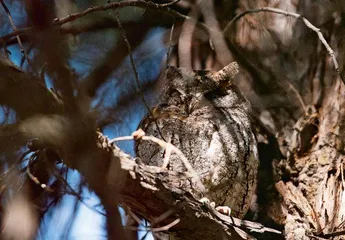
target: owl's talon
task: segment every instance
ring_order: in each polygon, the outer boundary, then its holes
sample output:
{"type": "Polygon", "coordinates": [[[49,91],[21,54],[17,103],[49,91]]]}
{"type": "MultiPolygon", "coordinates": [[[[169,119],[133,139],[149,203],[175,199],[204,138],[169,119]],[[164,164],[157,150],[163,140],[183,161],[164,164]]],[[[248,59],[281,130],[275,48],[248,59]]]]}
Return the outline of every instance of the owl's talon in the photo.
{"type": "Polygon", "coordinates": [[[231,214],[231,208],[227,206],[219,206],[215,208],[217,209],[216,210],[221,213],[225,215],[230,216],[231,214]]]}

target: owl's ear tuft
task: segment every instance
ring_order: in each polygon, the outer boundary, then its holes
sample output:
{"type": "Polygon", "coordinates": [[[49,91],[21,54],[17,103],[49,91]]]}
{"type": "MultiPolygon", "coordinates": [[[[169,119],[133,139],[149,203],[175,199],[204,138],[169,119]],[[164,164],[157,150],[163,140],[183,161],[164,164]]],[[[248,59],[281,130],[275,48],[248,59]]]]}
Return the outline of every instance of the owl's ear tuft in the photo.
{"type": "Polygon", "coordinates": [[[229,64],[222,69],[217,72],[212,74],[212,78],[216,81],[220,81],[218,82],[225,81],[230,81],[238,74],[239,70],[239,65],[236,63],[238,62],[233,62],[229,64]]]}

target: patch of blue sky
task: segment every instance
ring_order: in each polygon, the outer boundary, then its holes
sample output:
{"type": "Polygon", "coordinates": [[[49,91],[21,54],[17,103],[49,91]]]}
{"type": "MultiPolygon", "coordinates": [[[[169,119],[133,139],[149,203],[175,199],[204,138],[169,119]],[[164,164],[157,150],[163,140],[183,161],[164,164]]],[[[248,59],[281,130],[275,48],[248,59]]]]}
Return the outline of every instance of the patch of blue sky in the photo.
{"type": "MultiPolygon", "coordinates": [[[[45,215],[40,227],[40,232],[36,239],[42,240],[49,239],[62,239],[65,232],[66,225],[69,221],[73,214],[73,204],[70,204],[75,201],[75,197],[71,195],[66,194],[58,204],[54,207],[49,209],[45,215]]],[[[76,188],[72,182],[78,182],[80,176],[74,171],[68,171],[68,178],[71,183],[72,188],[76,188]]]]}
{"type": "Polygon", "coordinates": [[[8,45],[7,49],[9,52],[9,57],[12,62],[18,66],[20,66],[21,60],[23,55],[20,50],[20,49],[17,44],[9,46],[8,45]]]}
{"type": "Polygon", "coordinates": [[[70,65],[76,72],[79,76],[81,80],[95,67],[104,60],[104,58],[109,50],[116,44],[117,40],[116,35],[114,30],[110,29],[104,31],[88,33],[82,33],[76,36],[70,36],[69,35],[70,39],[69,43],[71,48],[71,54],[70,65]]]}
{"type": "MultiPolygon", "coordinates": [[[[138,75],[141,86],[144,82],[155,80],[160,71],[162,64],[162,60],[166,53],[167,49],[162,43],[162,28],[156,28],[150,32],[143,43],[137,48],[133,50],[133,57],[138,75]]],[[[128,56],[120,65],[117,70],[113,73],[109,81],[106,82],[98,91],[98,95],[103,97],[93,101],[93,106],[98,105],[101,100],[103,108],[104,107],[112,106],[122,92],[136,90],[137,86],[133,69],[128,56]]]]}
{"type": "MultiPolygon", "coordinates": [[[[138,48],[133,51],[133,56],[137,71],[139,80],[141,85],[146,82],[155,80],[159,75],[167,49],[162,42],[162,28],[156,28],[149,33],[146,39],[138,48]]],[[[124,94],[129,91],[137,91],[137,86],[135,76],[129,57],[128,56],[114,73],[109,81],[107,81],[99,90],[97,95],[101,97],[93,101],[93,106],[99,105],[101,102],[102,109],[111,108],[117,102],[119,95],[124,94]]],[[[140,120],[147,111],[139,96],[138,99],[131,104],[130,109],[126,110],[126,115],[122,120],[122,124],[114,123],[104,128],[104,133],[110,138],[111,138],[121,135],[130,135],[137,127],[140,120]]],[[[125,151],[133,155],[133,142],[119,142],[118,145],[125,151]]],[[[99,113],[103,115],[107,113],[99,113]]]]}
{"type": "Polygon", "coordinates": [[[105,236],[106,236],[105,227],[106,220],[104,216],[93,210],[89,208],[91,206],[95,208],[100,212],[104,212],[103,207],[99,207],[100,201],[98,197],[94,193],[85,188],[84,187],[82,196],[83,194],[84,201],[88,206],[82,203],[79,206],[78,212],[71,232],[69,236],[71,240],[72,239],[106,239],[105,236]]]}
{"type": "Polygon", "coordinates": [[[10,124],[15,122],[16,120],[16,112],[12,109],[8,107],[4,106],[0,106],[0,123],[3,124],[10,124]]]}

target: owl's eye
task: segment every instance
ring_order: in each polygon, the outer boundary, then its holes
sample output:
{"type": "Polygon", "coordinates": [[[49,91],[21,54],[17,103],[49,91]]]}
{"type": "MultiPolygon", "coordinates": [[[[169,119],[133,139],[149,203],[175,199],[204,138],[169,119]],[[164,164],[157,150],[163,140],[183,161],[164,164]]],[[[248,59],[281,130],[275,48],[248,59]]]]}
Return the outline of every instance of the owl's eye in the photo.
{"type": "Polygon", "coordinates": [[[220,88],[217,88],[217,89],[209,91],[205,93],[204,94],[205,98],[211,100],[215,99],[219,97],[224,96],[228,94],[227,92],[220,88]]]}

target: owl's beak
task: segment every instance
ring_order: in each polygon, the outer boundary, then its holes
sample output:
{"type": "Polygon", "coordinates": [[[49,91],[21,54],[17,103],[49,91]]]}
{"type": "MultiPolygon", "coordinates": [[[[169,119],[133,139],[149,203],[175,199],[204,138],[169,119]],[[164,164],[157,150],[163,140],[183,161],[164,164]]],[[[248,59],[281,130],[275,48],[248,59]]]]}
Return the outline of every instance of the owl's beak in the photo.
{"type": "Polygon", "coordinates": [[[238,74],[239,70],[239,65],[236,63],[238,62],[233,62],[229,64],[222,69],[217,72],[213,73],[211,76],[215,81],[220,82],[226,81],[230,83],[233,78],[238,74]]]}

